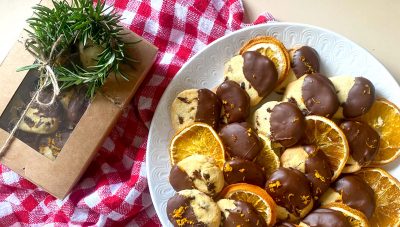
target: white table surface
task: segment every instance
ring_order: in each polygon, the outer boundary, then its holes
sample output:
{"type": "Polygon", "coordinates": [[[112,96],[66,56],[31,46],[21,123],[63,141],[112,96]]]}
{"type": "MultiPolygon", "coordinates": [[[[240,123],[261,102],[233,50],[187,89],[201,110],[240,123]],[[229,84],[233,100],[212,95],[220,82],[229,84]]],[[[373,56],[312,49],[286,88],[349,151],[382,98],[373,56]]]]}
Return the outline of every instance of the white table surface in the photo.
{"type": "MultiPolygon", "coordinates": [[[[398,55],[400,48],[398,42],[400,42],[400,1],[396,0],[372,0],[368,1],[358,0],[344,0],[326,1],[304,0],[300,1],[286,0],[275,1],[269,0],[243,0],[247,16],[247,20],[251,21],[264,11],[268,11],[279,20],[283,21],[305,23],[316,25],[335,31],[349,38],[359,44],[370,52],[385,65],[398,82],[400,81],[400,61],[398,55]]],[[[39,0],[0,0],[0,67],[2,61],[18,38],[25,24],[25,20],[32,14],[31,7],[41,1],[39,0]]]]}

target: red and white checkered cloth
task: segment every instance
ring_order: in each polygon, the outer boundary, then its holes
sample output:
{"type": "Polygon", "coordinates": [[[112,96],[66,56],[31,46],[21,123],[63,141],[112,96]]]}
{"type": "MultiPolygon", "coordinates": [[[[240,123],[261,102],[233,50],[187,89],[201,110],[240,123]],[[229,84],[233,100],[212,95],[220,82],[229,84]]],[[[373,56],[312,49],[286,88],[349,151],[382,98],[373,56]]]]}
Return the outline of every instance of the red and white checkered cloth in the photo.
{"type": "MultiPolygon", "coordinates": [[[[145,1],[125,0],[108,0],[107,5],[113,5],[115,10],[121,13],[123,17],[123,24],[158,47],[159,51],[156,62],[131,103],[121,117],[81,180],[74,188],[68,197],[63,200],[58,200],[4,166],[0,164],[0,226],[19,226],[23,225],[36,226],[65,226],[159,226],[160,223],[153,207],[147,184],[145,162],[148,128],[158,102],[167,86],[184,62],[211,42],[224,35],[248,25],[243,22],[244,13],[242,4],[240,0],[214,0],[210,1],[202,0],[149,0],[145,1]]],[[[268,14],[264,14],[257,19],[254,24],[267,22],[274,19],[268,14]]]]}

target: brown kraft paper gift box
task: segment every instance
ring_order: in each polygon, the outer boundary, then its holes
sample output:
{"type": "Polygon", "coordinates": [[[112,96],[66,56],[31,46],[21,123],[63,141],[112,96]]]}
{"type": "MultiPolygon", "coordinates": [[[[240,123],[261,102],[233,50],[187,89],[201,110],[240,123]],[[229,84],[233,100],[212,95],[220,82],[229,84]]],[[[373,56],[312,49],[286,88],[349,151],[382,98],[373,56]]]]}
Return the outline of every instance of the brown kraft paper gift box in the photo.
{"type": "MultiPolygon", "coordinates": [[[[85,171],[106,137],[118,119],[124,108],[130,101],[138,87],[145,77],[156,58],[157,48],[131,31],[124,38],[132,41],[143,40],[132,47],[127,48],[127,54],[138,60],[133,66],[121,65],[122,70],[128,75],[129,81],[125,81],[112,75],[108,77],[106,82],[95,96],[73,130],[58,156],[53,160],[46,157],[30,146],[15,137],[5,152],[0,158],[1,163],[3,164],[56,197],[62,199],[66,196],[85,171]]],[[[0,67],[0,115],[2,115],[27,74],[27,71],[15,72],[18,67],[32,64],[34,58],[25,50],[23,42],[16,42],[9,54],[0,67]]],[[[10,133],[0,127],[0,145],[3,145],[10,133]]]]}

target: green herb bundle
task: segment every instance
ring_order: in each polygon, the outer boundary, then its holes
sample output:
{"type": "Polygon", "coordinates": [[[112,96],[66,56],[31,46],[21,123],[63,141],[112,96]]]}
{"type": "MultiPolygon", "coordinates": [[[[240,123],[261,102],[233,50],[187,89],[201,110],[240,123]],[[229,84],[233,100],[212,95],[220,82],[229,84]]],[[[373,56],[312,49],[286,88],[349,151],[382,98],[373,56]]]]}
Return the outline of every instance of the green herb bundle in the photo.
{"type": "Polygon", "coordinates": [[[46,69],[45,65],[49,65],[52,69],[57,77],[58,85],[63,89],[76,85],[82,85],[87,86],[88,92],[88,96],[93,97],[97,89],[103,85],[108,75],[112,72],[126,80],[129,79],[120,71],[119,64],[126,61],[137,62],[124,54],[124,46],[134,44],[140,41],[129,43],[124,42],[121,37],[123,34],[123,27],[118,24],[121,16],[113,12],[109,12],[110,8],[105,6],[105,2],[98,1],[95,7],[91,0],[73,0],[71,4],[67,0],[59,1],[52,0],[54,7],[50,8],[40,5],[34,7],[34,16],[26,21],[31,29],[27,30],[29,37],[25,43],[25,48],[37,59],[36,63],[29,66],[23,67],[18,70],[25,70],[37,68],[43,78],[46,73],[46,69]]]}

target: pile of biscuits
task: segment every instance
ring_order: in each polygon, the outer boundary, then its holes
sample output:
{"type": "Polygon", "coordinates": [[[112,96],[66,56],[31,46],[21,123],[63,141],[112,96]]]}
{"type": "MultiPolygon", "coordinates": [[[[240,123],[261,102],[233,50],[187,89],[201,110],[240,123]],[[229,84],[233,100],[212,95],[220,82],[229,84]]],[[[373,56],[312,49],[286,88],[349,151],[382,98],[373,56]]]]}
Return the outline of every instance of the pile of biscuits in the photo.
{"type": "Polygon", "coordinates": [[[352,226],[348,218],[342,212],[320,206],[338,201],[360,212],[368,219],[373,215],[375,208],[375,194],[369,185],[354,173],[364,167],[369,165],[379,151],[380,135],[369,125],[355,119],[368,112],[375,100],[375,89],[371,81],[364,77],[342,76],[327,77],[320,73],[320,59],[316,50],[309,46],[297,45],[288,50],[280,41],[272,37],[257,37],[247,42],[239,51],[239,54],[226,61],[222,84],[215,88],[189,89],[178,94],[171,106],[171,122],[177,133],[197,122],[207,123],[216,131],[225,149],[225,162],[222,168],[218,166],[214,157],[195,153],[172,165],[169,180],[176,193],[168,202],[166,213],[174,226],[329,226],[334,222],[338,226],[352,226]],[[306,116],[315,115],[334,120],[346,136],[349,147],[350,154],[344,167],[335,175],[330,162],[320,145],[305,143],[306,116]],[[277,220],[269,221],[265,220],[250,202],[221,197],[221,192],[226,186],[239,183],[245,183],[263,188],[276,203],[277,220]],[[279,159],[279,165],[271,171],[255,161],[261,154],[266,142],[265,136],[279,159]],[[272,91],[283,95],[281,101],[262,102],[272,91]]]}
{"type": "MultiPolygon", "coordinates": [[[[89,104],[89,100],[85,97],[86,89],[77,87],[73,87],[62,92],[51,105],[44,105],[34,102],[27,111],[24,118],[19,125],[16,137],[49,159],[54,160],[58,155],[89,104]]],[[[13,127],[18,120],[28,101],[22,97],[22,95],[17,93],[11,102],[7,118],[10,124],[7,130],[13,127]]],[[[44,103],[48,103],[53,93],[49,90],[43,90],[40,95],[39,100],[44,103]]]]}

